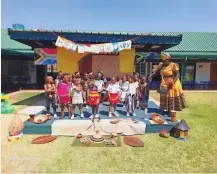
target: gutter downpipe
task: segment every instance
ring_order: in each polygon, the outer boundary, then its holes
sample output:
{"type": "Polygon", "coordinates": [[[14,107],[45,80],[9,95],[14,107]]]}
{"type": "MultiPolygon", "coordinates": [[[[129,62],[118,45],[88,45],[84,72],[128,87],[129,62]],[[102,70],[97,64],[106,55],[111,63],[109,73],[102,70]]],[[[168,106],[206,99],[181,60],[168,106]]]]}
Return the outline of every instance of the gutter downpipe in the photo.
{"type": "MultiPolygon", "coordinates": [[[[184,70],[184,63],[182,61],[181,66],[181,86],[183,84],[183,80],[184,70]]],[[[187,62],[187,58],[188,59],[186,55],[185,60],[185,62],[187,62]]]]}

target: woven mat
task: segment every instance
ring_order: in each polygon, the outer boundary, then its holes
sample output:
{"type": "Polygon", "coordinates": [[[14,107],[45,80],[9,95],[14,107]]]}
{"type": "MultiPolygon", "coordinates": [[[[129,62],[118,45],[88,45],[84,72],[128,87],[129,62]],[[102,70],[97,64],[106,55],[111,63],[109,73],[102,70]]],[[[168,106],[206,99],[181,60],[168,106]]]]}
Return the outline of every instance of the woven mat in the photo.
{"type": "MultiPolygon", "coordinates": [[[[107,145],[103,142],[99,143],[95,143],[93,141],[90,147],[121,147],[122,143],[121,142],[121,138],[119,135],[117,138],[117,146],[107,145]]],[[[75,139],[71,145],[73,147],[89,147],[79,141],[76,137],[75,139]]],[[[111,136],[104,136],[104,137],[106,140],[111,138],[111,136]]]]}

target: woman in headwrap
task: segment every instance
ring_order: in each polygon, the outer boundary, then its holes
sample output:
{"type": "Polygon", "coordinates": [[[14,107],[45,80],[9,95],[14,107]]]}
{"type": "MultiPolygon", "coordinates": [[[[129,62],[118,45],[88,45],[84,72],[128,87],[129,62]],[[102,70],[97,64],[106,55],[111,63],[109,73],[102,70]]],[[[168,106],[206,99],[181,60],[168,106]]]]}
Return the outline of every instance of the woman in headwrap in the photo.
{"type": "Polygon", "coordinates": [[[181,84],[179,78],[179,67],[177,63],[172,62],[171,57],[168,53],[162,53],[161,56],[162,62],[160,62],[158,67],[151,76],[160,73],[161,77],[161,81],[160,88],[159,93],[160,91],[160,108],[166,112],[170,112],[167,114],[171,114],[171,121],[174,122],[176,121],[176,111],[181,111],[184,107],[185,109],[185,102],[184,95],[181,84]]]}

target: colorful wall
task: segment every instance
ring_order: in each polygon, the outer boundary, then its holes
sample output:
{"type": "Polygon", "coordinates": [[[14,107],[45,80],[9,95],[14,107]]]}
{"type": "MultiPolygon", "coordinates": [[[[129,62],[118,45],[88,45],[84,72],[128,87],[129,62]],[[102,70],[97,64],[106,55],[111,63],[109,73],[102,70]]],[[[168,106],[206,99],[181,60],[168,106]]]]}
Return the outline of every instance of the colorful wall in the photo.
{"type": "Polygon", "coordinates": [[[93,55],[87,58],[88,57],[86,57],[87,53],[79,54],[76,52],[70,52],[63,48],[57,47],[57,71],[62,71],[66,73],[70,73],[72,74],[77,71],[92,71],[94,72],[103,71],[107,77],[117,76],[121,76],[126,74],[130,74],[134,71],[134,67],[135,49],[128,50],[124,50],[120,52],[119,51],[119,55],[93,55]],[[85,57],[85,58],[85,59],[79,66],[79,60],[81,60],[81,59],[85,57]]]}
{"type": "Polygon", "coordinates": [[[79,70],[79,68],[78,61],[82,58],[87,55],[87,53],[79,54],[77,52],[73,52],[67,51],[67,50],[63,48],[57,47],[57,71],[61,71],[67,73],[73,74],[79,70]]]}

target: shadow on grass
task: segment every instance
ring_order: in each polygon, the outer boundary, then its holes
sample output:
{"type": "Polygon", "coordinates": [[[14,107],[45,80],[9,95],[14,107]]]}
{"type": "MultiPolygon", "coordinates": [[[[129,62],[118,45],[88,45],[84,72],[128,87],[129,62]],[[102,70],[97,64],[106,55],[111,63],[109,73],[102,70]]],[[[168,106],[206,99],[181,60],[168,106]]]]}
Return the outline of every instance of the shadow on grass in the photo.
{"type": "Polygon", "coordinates": [[[18,102],[13,103],[13,105],[26,105],[30,106],[33,105],[42,100],[45,98],[45,94],[43,93],[39,93],[41,94],[36,95],[20,101],[18,102]]]}

